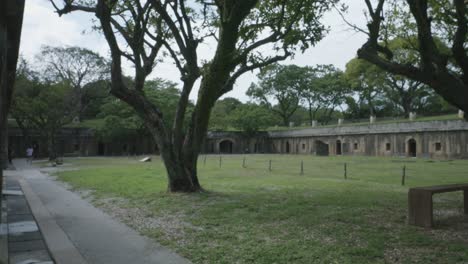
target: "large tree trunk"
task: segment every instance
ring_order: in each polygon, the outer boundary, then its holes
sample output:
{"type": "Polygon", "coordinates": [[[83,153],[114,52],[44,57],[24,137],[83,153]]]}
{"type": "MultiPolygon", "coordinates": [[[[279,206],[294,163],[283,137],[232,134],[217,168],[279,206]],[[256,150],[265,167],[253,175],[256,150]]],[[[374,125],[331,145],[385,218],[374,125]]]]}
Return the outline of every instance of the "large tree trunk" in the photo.
{"type": "Polygon", "coordinates": [[[47,136],[47,144],[49,160],[51,161],[55,161],[57,158],[57,153],[55,141],[55,134],[53,133],[49,133],[47,136]]]}
{"type": "MultiPolygon", "coordinates": [[[[168,180],[168,190],[171,192],[197,192],[202,190],[196,174],[196,164],[188,160],[184,159],[184,156],[178,154],[181,147],[179,144],[172,144],[170,135],[167,134],[161,117],[159,117],[157,111],[148,104],[142,103],[144,104],[131,104],[145,121],[145,125],[149,130],[157,145],[160,152],[161,157],[166,169],[168,180]]],[[[126,98],[129,102],[133,102],[130,98],[126,98]]]]}
{"type": "Polygon", "coordinates": [[[412,98],[411,98],[407,95],[402,95],[402,106],[404,113],[405,118],[408,118],[410,113],[413,109],[412,108],[412,98]]]}

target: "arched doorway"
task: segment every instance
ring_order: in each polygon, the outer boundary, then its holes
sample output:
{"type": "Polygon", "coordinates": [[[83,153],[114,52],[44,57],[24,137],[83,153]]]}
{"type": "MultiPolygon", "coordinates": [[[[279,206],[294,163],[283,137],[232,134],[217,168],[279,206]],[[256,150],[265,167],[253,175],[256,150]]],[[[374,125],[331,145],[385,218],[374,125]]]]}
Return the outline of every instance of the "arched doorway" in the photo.
{"type": "Polygon", "coordinates": [[[290,145],[288,141],[286,143],[286,153],[290,153],[290,145]]]}
{"type": "Polygon", "coordinates": [[[328,156],[329,154],[329,149],[328,144],[325,143],[321,141],[317,140],[316,142],[315,140],[315,145],[316,155],[319,156],[328,156]]]}
{"type": "Polygon", "coordinates": [[[105,152],[105,147],[104,143],[100,142],[98,144],[98,153],[96,153],[100,156],[104,156],[105,152]]]}
{"type": "Polygon", "coordinates": [[[224,140],[219,143],[219,149],[220,153],[227,154],[232,154],[233,150],[233,142],[230,140],[224,140]]]}
{"type": "Polygon", "coordinates": [[[340,140],[337,140],[336,143],[336,155],[342,155],[342,144],[340,140]]]}
{"type": "Polygon", "coordinates": [[[416,157],[417,151],[417,144],[415,139],[412,139],[408,140],[408,156],[411,157],[416,157]]]}

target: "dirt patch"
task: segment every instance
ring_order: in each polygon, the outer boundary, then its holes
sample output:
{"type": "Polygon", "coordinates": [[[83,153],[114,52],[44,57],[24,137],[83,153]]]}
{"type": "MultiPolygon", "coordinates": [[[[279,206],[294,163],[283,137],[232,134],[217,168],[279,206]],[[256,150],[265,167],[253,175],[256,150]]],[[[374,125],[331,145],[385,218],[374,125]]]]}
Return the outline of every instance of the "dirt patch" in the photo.
{"type": "Polygon", "coordinates": [[[201,229],[183,221],[186,216],[181,213],[168,213],[158,212],[158,215],[153,215],[153,212],[147,208],[133,207],[128,200],[121,198],[101,198],[94,200],[93,204],[101,209],[112,217],[126,224],[143,235],[148,235],[148,232],[155,233],[162,235],[164,239],[174,241],[182,245],[186,244],[186,230],[201,229]]]}

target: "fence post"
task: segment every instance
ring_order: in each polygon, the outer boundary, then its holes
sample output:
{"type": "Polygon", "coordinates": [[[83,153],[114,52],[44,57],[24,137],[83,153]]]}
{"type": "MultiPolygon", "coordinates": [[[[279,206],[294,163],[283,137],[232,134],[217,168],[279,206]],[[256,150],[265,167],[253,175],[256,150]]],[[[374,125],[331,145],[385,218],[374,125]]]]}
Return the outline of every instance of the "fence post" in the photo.
{"type": "Polygon", "coordinates": [[[219,168],[221,168],[222,164],[222,156],[219,156],[219,168]]]}
{"type": "Polygon", "coordinates": [[[272,160],[269,160],[269,170],[271,173],[272,169],[272,160]]]}
{"type": "Polygon", "coordinates": [[[246,159],[244,156],[243,161],[242,167],[245,168],[246,168],[246,159]]]}
{"type": "Polygon", "coordinates": [[[304,171],[303,160],[301,160],[301,170],[300,175],[304,175],[304,171]]]}
{"type": "Polygon", "coordinates": [[[406,171],[406,165],[404,165],[402,170],[402,174],[401,185],[403,186],[405,185],[406,171]]]}
{"type": "Polygon", "coordinates": [[[346,181],[347,177],[347,163],[344,163],[344,178],[346,181]]]}

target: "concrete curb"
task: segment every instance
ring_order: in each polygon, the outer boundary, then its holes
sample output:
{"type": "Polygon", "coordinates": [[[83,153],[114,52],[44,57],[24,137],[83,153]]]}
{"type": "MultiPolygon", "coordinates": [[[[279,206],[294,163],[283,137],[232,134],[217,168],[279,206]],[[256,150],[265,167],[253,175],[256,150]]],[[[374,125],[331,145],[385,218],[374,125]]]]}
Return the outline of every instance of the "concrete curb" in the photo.
{"type": "Polygon", "coordinates": [[[41,231],[48,248],[53,258],[57,264],[87,264],[85,260],[64,232],[55,221],[43,204],[40,199],[30,186],[28,182],[21,178],[17,181],[19,181],[25,197],[29,204],[31,210],[41,231]]]}

